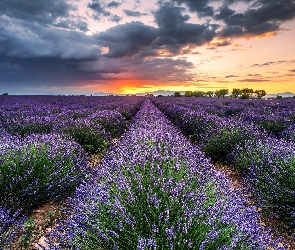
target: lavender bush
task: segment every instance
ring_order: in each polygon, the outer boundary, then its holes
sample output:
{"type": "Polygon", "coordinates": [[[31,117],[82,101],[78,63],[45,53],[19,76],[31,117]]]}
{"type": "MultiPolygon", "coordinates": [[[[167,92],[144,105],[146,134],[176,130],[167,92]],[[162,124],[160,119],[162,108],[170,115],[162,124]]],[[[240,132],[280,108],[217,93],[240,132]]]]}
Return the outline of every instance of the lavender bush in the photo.
{"type": "Polygon", "coordinates": [[[231,158],[231,154],[235,149],[238,145],[243,146],[246,141],[254,141],[260,138],[266,138],[267,134],[260,130],[252,124],[237,122],[228,120],[224,120],[215,127],[219,127],[212,132],[204,140],[200,142],[202,149],[207,155],[211,157],[212,160],[224,162],[231,163],[232,159],[231,158]]]}
{"type": "Polygon", "coordinates": [[[47,133],[51,132],[54,122],[49,116],[40,116],[32,115],[30,116],[26,116],[24,117],[20,116],[5,120],[5,125],[4,125],[8,133],[15,135],[18,135],[22,137],[26,135],[35,134],[47,133]]]}
{"type": "Polygon", "coordinates": [[[69,216],[67,220],[60,222],[60,226],[50,236],[54,238],[51,248],[56,249],[186,249],[261,249],[267,245],[272,245],[266,233],[267,229],[258,226],[258,215],[254,208],[245,206],[238,191],[230,188],[230,183],[221,173],[214,170],[199,148],[195,147],[176,129],[165,118],[151,103],[146,101],[136,116],[132,125],[120,142],[119,146],[108,152],[96,173],[86,182],[78,188],[74,196],[69,203],[69,216]],[[59,244],[53,245],[57,239],[59,244]]]}
{"type": "Polygon", "coordinates": [[[243,146],[237,147],[232,158],[234,159],[234,166],[245,175],[253,191],[259,199],[264,210],[271,213],[283,219],[294,227],[295,225],[295,154],[295,143],[289,143],[283,140],[278,140],[273,138],[269,139],[254,141],[247,141],[243,146]]]}
{"type": "Polygon", "coordinates": [[[112,137],[118,137],[122,135],[126,127],[127,123],[126,119],[122,116],[119,112],[111,110],[104,110],[94,113],[87,118],[91,120],[91,122],[99,124],[104,127],[104,129],[111,133],[112,137]]]}
{"type": "Polygon", "coordinates": [[[36,134],[21,139],[14,137],[4,137],[0,139],[0,195],[1,199],[15,197],[28,208],[46,200],[51,200],[66,196],[69,192],[74,190],[77,185],[85,176],[87,168],[87,158],[85,153],[77,143],[67,140],[60,136],[55,134],[48,134],[40,135],[36,134]]]}
{"type": "Polygon", "coordinates": [[[9,244],[13,242],[17,235],[17,233],[21,228],[25,220],[25,216],[20,215],[20,211],[12,212],[6,208],[0,206],[0,249],[6,249],[6,248],[9,244]]]}
{"type": "Polygon", "coordinates": [[[111,139],[111,135],[100,125],[93,122],[88,119],[78,119],[76,120],[70,120],[69,122],[65,123],[61,126],[58,124],[59,128],[55,129],[59,132],[71,137],[82,146],[87,153],[91,154],[98,153],[102,153],[108,146],[111,139]]]}

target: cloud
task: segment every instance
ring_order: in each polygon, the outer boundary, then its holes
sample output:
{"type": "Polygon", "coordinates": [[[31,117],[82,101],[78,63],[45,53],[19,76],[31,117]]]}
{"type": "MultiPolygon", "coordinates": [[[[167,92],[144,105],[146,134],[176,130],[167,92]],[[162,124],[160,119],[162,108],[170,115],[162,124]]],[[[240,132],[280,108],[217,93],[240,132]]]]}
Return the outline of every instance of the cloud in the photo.
{"type": "Polygon", "coordinates": [[[138,11],[133,11],[125,9],[122,11],[128,16],[133,17],[137,17],[146,16],[149,14],[145,13],[142,13],[138,11]]]}
{"type": "Polygon", "coordinates": [[[118,8],[121,4],[121,3],[113,1],[112,1],[106,5],[108,6],[106,7],[113,8],[118,8]]]}
{"type": "Polygon", "coordinates": [[[238,81],[240,82],[266,82],[271,80],[263,79],[249,78],[250,79],[244,79],[238,81]]]}
{"type": "Polygon", "coordinates": [[[70,1],[66,0],[50,0],[52,1],[44,0],[38,0],[38,2],[33,2],[30,0],[1,0],[0,5],[0,15],[5,15],[13,18],[25,20],[32,22],[37,22],[47,24],[52,24],[59,18],[65,17],[69,17],[72,10],[76,10],[76,8],[70,1]]]}
{"type": "Polygon", "coordinates": [[[280,26],[283,21],[292,20],[295,16],[295,3],[288,4],[288,1],[267,0],[257,0],[252,7],[257,7],[255,8],[250,8],[243,12],[238,13],[234,10],[229,8],[228,5],[224,5],[219,9],[219,13],[214,15],[215,20],[219,21],[223,21],[225,24],[219,34],[219,36],[224,37],[247,36],[258,36],[267,33],[276,34],[272,32],[278,31],[280,26]]]}
{"type": "Polygon", "coordinates": [[[175,0],[173,1],[179,4],[183,4],[183,3],[188,7],[191,12],[195,12],[197,13],[199,17],[210,17],[214,15],[214,9],[213,7],[208,5],[211,0],[199,0],[195,1],[189,0],[175,0]]]}
{"type": "Polygon", "coordinates": [[[89,31],[88,27],[88,23],[80,19],[81,20],[72,20],[69,19],[65,20],[61,20],[55,24],[56,27],[60,27],[69,30],[73,30],[78,29],[80,31],[85,32],[89,31]]]}
{"type": "Polygon", "coordinates": [[[30,58],[41,57],[67,59],[72,59],[93,60],[99,58],[102,51],[94,39],[80,32],[53,29],[24,21],[20,20],[16,21],[6,17],[0,17],[0,21],[3,25],[0,31],[0,55],[9,57],[24,58],[30,58]]]}
{"type": "Polygon", "coordinates": [[[185,45],[191,44],[195,46],[202,45],[210,41],[215,37],[216,33],[217,26],[212,26],[208,24],[200,24],[186,23],[191,18],[186,14],[181,14],[184,10],[183,8],[174,5],[170,3],[165,3],[154,13],[155,21],[159,27],[160,36],[157,42],[158,46],[166,46],[170,50],[177,50],[181,47],[185,45]]]}
{"type": "Polygon", "coordinates": [[[237,75],[229,75],[225,76],[225,78],[235,78],[240,76],[237,75]]]}
{"type": "Polygon", "coordinates": [[[265,67],[273,65],[276,65],[284,63],[295,63],[295,60],[281,60],[279,61],[275,61],[267,62],[260,64],[254,64],[249,67],[265,67]]]}
{"type": "Polygon", "coordinates": [[[293,69],[288,71],[293,72],[295,73],[295,69],[293,69]]]}
{"type": "Polygon", "coordinates": [[[110,21],[118,23],[118,21],[119,23],[122,19],[123,18],[117,15],[111,15],[110,20],[109,18],[110,21]]]}
{"type": "Polygon", "coordinates": [[[93,10],[96,13],[93,16],[94,19],[98,19],[98,21],[101,17],[102,16],[111,16],[111,13],[105,9],[105,8],[101,3],[96,0],[92,0],[92,3],[88,3],[87,7],[93,10]]]}
{"type": "Polygon", "coordinates": [[[116,26],[93,36],[98,42],[101,46],[105,46],[109,48],[109,52],[104,56],[109,57],[117,58],[119,57],[132,56],[136,54],[146,47],[150,45],[158,36],[158,31],[155,27],[144,25],[143,23],[134,21],[132,22],[116,26]]]}
{"type": "Polygon", "coordinates": [[[1,62],[3,63],[0,63],[0,72],[9,73],[13,73],[21,71],[21,67],[17,64],[9,63],[5,62],[1,62]]]}

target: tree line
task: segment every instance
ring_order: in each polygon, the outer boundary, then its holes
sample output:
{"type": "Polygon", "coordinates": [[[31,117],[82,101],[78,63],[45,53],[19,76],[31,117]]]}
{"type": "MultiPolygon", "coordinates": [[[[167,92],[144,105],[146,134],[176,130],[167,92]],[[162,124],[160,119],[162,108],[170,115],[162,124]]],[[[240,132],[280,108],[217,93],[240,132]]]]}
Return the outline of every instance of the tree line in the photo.
{"type": "MultiPolygon", "coordinates": [[[[186,91],[182,96],[180,92],[175,92],[174,95],[176,97],[182,97],[180,96],[189,97],[212,97],[223,98],[230,93],[228,89],[219,89],[214,92],[212,91],[186,91]]],[[[248,88],[238,89],[240,88],[234,88],[232,91],[230,96],[234,98],[247,99],[251,98],[256,97],[260,99],[267,94],[265,90],[255,90],[248,88]]]]}

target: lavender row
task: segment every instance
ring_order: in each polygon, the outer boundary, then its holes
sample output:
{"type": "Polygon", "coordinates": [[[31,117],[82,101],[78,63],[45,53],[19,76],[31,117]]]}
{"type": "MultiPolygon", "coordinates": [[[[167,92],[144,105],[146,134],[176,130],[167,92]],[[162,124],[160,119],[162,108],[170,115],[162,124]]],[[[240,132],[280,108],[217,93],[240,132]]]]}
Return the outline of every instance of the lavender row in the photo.
{"type": "Polygon", "coordinates": [[[82,180],[86,178],[88,171],[88,159],[87,155],[80,145],[57,134],[31,135],[22,139],[8,134],[2,134],[0,141],[0,214],[5,218],[0,223],[0,246],[8,244],[13,240],[16,233],[22,224],[24,216],[30,213],[33,207],[49,200],[55,200],[64,198],[71,194],[82,180]]]}
{"type": "Polygon", "coordinates": [[[269,135],[281,138],[295,140],[294,134],[288,136],[287,129],[295,123],[295,100],[286,98],[277,100],[250,100],[206,98],[162,98],[161,104],[174,102],[178,107],[188,108],[196,111],[201,110],[208,114],[224,118],[229,118],[240,121],[253,123],[267,131],[269,135]]]}
{"type": "Polygon", "coordinates": [[[254,207],[245,206],[237,190],[230,188],[230,181],[223,175],[214,169],[199,148],[192,145],[164,116],[154,105],[146,101],[136,116],[132,125],[118,145],[106,155],[96,173],[91,176],[91,181],[87,181],[78,188],[74,196],[69,203],[69,215],[68,219],[59,223],[59,227],[51,235],[51,249],[199,249],[262,249],[273,244],[267,233],[267,229],[259,226],[259,215],[254,207]]]}
{"type": "MultiPolygon", "coordinates": [[[[154,100],[157,104],[166,115],[189,137],[200,145],[203,151],[214,160],[228,163],[243,174],[245,182],[256,195],[263,210],[273,216],[278,217],[284,220],[292,227],[295,225],[295,164],[294,160],[295,144],[282,139],[278,139],[268,135],[268,132],[252,122],[248,121],[239,121],[233,118],[225,118],[210,114],[204,109],[196,110],[187,102],[183,108],[183,103],[178,103],[166,101],[154,100]]],[[[295,132],[289,130],[289,134],[295,132]]]]}
{"type": "Polygon", "coordinates": [[[102,153],[109,144],[112,137],[119,137],[124,133],[127,121],[123,114],[129,119],[135,114],[139,107],[142,99],[94,98],[84,98],[82,104],[77,103],[78,98],[36,97],[20,97],[2,98],[0,117],[0,211],[1,215],[0,230],[0,246],[9,244],[15,237],[24,221],[25,215],[28,215],[33,207],[47,201],[65,198],[74,191],[76,186],[89,175],[88,157],[86,153],[102,153]],[[81,106],[81,110],[72,110],[78,108],[77,104],[81,106]],[[57,112],[60,108],[64,108],[62,112],[57,112]],[[105,110],[110,108],[118,110],[105,110]]]}
{"type": "Polygon", "coordinates": [[[58,133],[70,136],[84,148],[90,154],[103,152],[108,145],[111,139],[121,136],[124,132],[128,122],[136,113],[142,101],[142,98],[129,97],[125,99],[118,97],[50,97],[46,96],[40,97],[2,97],[2,105],[0,105],[0,127],[8,133],[22,137],[32,134],[58,133]]]}

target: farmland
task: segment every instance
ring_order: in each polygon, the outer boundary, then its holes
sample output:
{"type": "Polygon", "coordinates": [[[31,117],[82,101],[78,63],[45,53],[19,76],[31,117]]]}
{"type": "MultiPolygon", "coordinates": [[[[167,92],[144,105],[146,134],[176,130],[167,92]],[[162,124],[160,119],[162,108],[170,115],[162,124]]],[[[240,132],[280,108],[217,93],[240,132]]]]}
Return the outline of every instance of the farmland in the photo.
{"type": "Polygon", "coordinates": [[[33,210],[49,202],[63,203],[62,209],[63,213],[46,236],[45,249],[277,249],[293,249],[292,240],[295,224],[295,101],[291,99],[283,100],[239,100],[208,98],[184,98],[102,97],[2,96],[0,102],[0,249],[14,249],[16,245],[24,249],[32,249],[29,229],[34,227],[33,210]],[[239,184],[242,189],[232,184],[237,181],[215,166],[222,164],[239,176],[239,184]],[[275,228],[278,223],[285,226],[283,230],[275,228]],[[98,159],[94,164],[93,157],[98,159]]]}

